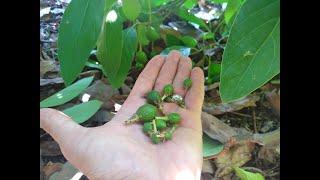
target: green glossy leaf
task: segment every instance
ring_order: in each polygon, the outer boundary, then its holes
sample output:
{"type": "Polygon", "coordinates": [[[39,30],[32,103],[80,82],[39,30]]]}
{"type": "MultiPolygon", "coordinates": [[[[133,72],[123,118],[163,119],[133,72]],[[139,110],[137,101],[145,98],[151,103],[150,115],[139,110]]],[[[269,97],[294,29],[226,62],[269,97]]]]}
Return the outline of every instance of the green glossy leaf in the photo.
{"type": "Polygon", "coordinates": [[[206,33],[202,33],[201,36],[203,39],[203,40],[214,39],[215,37],[213,33],[209,32],[204,32],[206,33]]]}
{"type": "Polygon", "coordinates": [[[64,14],[59,28],[58,49],[58,57],[60,61],[61,70],[61,74],[66,84],[69,85],[76,79],[78,75],[82,70],[90,54],[91,50],[95,47],[98,37],[100,33],[104,15],[105,0],[73,0],[68,6],[64,14]]]}
{"type": "Polygon", "coordinates": [[[221,98],[224,103],[239,99],[249,94],[264,84],[280,72],[280,15],[279,8],[280,4],[279,0],[265,0],[261,1],[246,1],[239,11],[231,30],[230,34],[223,56],[221,69],[220,88],[221,98]]]}
{"type": "Polygon", "coordinates": [[[182,36],[180,39],[184,44],[185,46],[190,47],[192,48],[196,46],[198,42],[197,41],[196,39],[191,36],[187,35],[186,36],[182,36]]]}
{"type": "Polygon", "coordinates": [[[232,23],[234,19],[233,19],[235,15],[238,11],[243,3],[243,0],[229,0],[227,6],[226,11],[225,9],[224,17],[226,24],[232,24],[232,23]]]}
{"type": "Polygon", "coordinates": [[[149,41],[146,35],[147,27],[145,25],[141,24],[140,24],[136,26],[138,27],[137,28],[138,42],[142,45],[148,45],[149,43],[149,41]]]}
{"type": "Polygon", "coordinates": [[[147,17],[148,17],[150,13],[149,3],[150,1],[151,9],[152,11],[153,9],[165,4],[173,0],[139,0],[141,7],[142,15],[147,15],[147,17]]]}
{"type": "Polygon", "coordinates": [[[102,66],[97,62],[96,61],[88,60],[85,65],[92,68],[96,68],[102,70],[102,66]]]}
{"type": "Polygon", "coordinates": [[[69,116],[76,122],[80,124],[86,121],[91,117],[98,111],[102,104],[102,102],[97,100],[93,100],[77,105],[76,105],[63,111],[63,113],[64,113],[69,116]]]}
{"type": "Polygon", "coordinates": [[[123,7],[123,12],[128,19],[132,21],[134,21],[139,15],[141,11],[141,6],[139,0],[122,0],[122,5],[123,3],[122,9],[123,7]]]}
{"type": "Polygon", "coordinates": [[[121,61],[120,67],[118,71],[119,72],[116,72],[114,77],[111,79],[109,79],[111,84],[115,87],[118,88],[122,86],[124,82],[131,67],[132,60],[134,56],[135,52],[137,48],[138,43],[137,42],[137,35],[136,30],[132,27],[129,28],[124,30],[123,31],[123,43],[121,61]]]}
{"type": "Polygon", "coordinates": [[[203,134],[203,157],[208,157],[216,155],[222,151],[224,147],[224,145],[218,141],[212,139],[208,136],[205,134],[203,134]]]}
{"type": "Polygon", "coordinates": [[[183,45],[183,42],[180,40],[181,39],[171,34],[167,34],[166,37],[166,43],[167,47],[174,46],[178,46],[183,45]]]}
{"type": "Polygon", "coordinates": [[[171,50],[176,50],[180,51],[180,53],[184,56],[188,57],[190,54],[191,48],[182,46],[172,46],[170,47],[169,47],[163,50],[160,54],[163,55],[168,55],[171,50]]]}
{"type": "Polygon", "coordinates": [[[151,0],[152,7],[156,7],[167,3],[171,1],[172,0],[151,0]]]}
{"type": "Polygon", "coordinates": [[[69,86],[51,96],[47,98],[40,102],[40,106],[41,108],[50,107],[61,105],[71,100],[77,96],[84,90],[89,86],[93,79],[93,77],[86,77],[88,78],[84,78],[69,86]]]}
{"type": "Polygon", "coordinates": [[[237,167],[235,168],[234,168],[236,175],[242,180],[265,180],[265,178],[259,173],[254,173],[247,171],[244,170],[244,169],[237,167]]]}
{"type": "Polygon", "coordinates": [[[204,29],[210,30],[210,28],[206,25],[204,21],[199,18],[188,12],[188,9],[184,7],[180,7],[178,10],[177,15],[181,18],[187,21],[189,21],[193,23],[197,24],[201,27],[206,28],[204,29]]]}
{"type": "MultiPolygon", "coordinates": [[[[219,4],[219,3],[226,3],[226,2],[229,2],[230,0],[210,0],[210,2],[219,4]]],[[[232,0],[231,1],[232,1],[232,0]]]]}
{"type": "Polygon", "coordinates": [[[208,71],[208,77],[214,81],[217,80],[219,80],[221,69],[221,64],[213,63],[212,62],[209,66],[208,71]]]}
{"type": "Polygon", "coordinates": [[[208,69],[208,75],[211,76],[219,75],[221,71],[221,64],[215,63],[211,63],[208,69]]]}
{"type": "Polygon", "coordinates": [[[104,12],[106,12],[110,11],[110,10],[114,4],[115,2],[116,4],[117,0],[105,0],[105,5],[104,12]]]}
{"type": "MultiPolygon", "coordinates": [[[[145,13],[149,13],[149,0],[139,0],[142,8],[142,12],[145,13]]],[[[152,3],[151,4],[152,6],[152,3]]]]}
{"type": "Polygon", "coordinates": [[[197,0],[186,0],[184,4],[182,5],[188,9],[190,9],[194,7],[197,3],[197,0]]]}
{"type": "MultiPolygon", "coordinates": [[[[136,30],[132,27],[129,28],[125,30],[123,30],[117,29],[120,30],[121,38],[117,39],[123,41],[119,43],[106,42],[102,42],[107,44],[108,46],[103,49],[101,49],[98,57],[99,60],[103,66],[104,73],[108,78],[109,81],[112,86],[112,87],[117,88],[121,87],[130,69],[132,60],[135,52],[137,48],[137,35],[136,30]],[[108,51],[108,50],[112,45],[115,46],[116,44],[118,48],[116,50],[113,46],[113,52],[108,51]],[[111,54],[118,53],[120,53],[112,57],[108,56],[107,52],[103,51],[107,51],[111,54]]],[[[107,37],[106,41],[111,41],[107,37]]],[[[102,48],[105,46],[100,46],[100,48],[102,48]]],[[[111,35],[110,33],[108,37],[111,35]]]]}
{"type": "MultiPolygon", "coordinates": [[[[112,21],[107,21],[104,28],[98,44],[97,53],[97,57],[104,70],[104,72],[110,83],[114,88],[117,88],[115,82],[114,84],[114,79],[116,79],[117,72],[121,69],[122,54],[123,40],[122,30],[123,26],[121,18],[117,18],[112,21]]],[[[115,10],[113,12],[118,14],[115,10]]]]}

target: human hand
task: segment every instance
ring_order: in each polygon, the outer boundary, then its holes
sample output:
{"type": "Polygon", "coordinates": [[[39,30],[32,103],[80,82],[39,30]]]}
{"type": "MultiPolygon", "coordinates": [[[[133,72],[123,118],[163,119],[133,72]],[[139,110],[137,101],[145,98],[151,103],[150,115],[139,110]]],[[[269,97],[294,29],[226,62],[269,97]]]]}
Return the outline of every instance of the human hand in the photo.
{"type": "Polygon", "coordinates": [[[202,163],[202,140],[201,111],[204,95],[204,78],[203,71],[199,68],[195,68],[191,70],[192,66],[190,58],[184,57],[177,51],[171,51],[167,57],[163,57],[159,55],[151,59],[139,76],[130,94],[114,118],[109,122],[100,127],[88,128],[80,126],[62,112],[48,108],[40,109],[40,126],[46,131],[57,141],[63,154],[67,160],[82,172],[90,179],[150,179],[154,180],[161,179],[200,179],[202,163]],[[146,93],[153,89],[157,90],[161,92],[164,85],[173,83],[175,93],[185,97],[186,108],[181,108],[173,103],[164,103],[164,113],[177,112],[181,115],[182,120],[178,129],[174,132],[172,140],[167,141],[159,144],[153,144],[148,136],[143,133],[141,124],[133,124],[129,126],[124,125],[124,121],[128,119],[135,113],[138,108],[146,102],[144,97],[146,93]],[[193,82],[192,87],[186,92],[183,87],[183,80],[190,76],[193,82]]]}

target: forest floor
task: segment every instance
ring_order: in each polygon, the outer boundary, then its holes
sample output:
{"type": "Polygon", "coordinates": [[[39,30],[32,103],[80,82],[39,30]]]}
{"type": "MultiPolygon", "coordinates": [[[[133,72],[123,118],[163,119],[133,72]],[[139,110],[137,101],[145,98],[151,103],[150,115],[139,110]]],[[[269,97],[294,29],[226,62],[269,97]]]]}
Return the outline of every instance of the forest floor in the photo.
{"type": "MultiPolygon", "coordinates": [[[[201,179],[205,180],[218,179],[238,179],[229,168],[236,165],[252,172],[259,172],[268,179],[280,179],[280,82],[271,81],[248,96],[235,102],[227,104],[222,104],[219,95],[219,82],[206,87],[205,102],[204,100],[202,119],[203,130],[206,135],[224,144],[223,151],[213,156],[205,158],[202,172],[201,179]]],[[[63,80],[59,74],[60,69],[57,57],[57,45],[58,29],[61,18],[69,0],[41,0],[40,15],[40,94],[41,101],[65,87],[63,80]]],[[[113,90],[106,80],[102,76],[101,72],[95,69],[86,67],[80,77],[85,77],[89,75],[95,75],[95,79],[91,86],[87,88],[86,92],[90,92],[91,97],[104,102],[101,109],[92,117],[87,121],[81,125],[89,127],[93,127],[100,126],[109,122],[116,112],[115,105],[121,105],[128,95],[140,71],[136,69],[132,69],[124,85],[119,90],[113,90]]],[[[40,128],[40,179],[71,179],[78,171],[68,163],[62,154],[57,143],[53,140],[51,136],[40,128]]],[[[54,108],[61,110],[72,106],[81,103],[81,96],[65,104],[54,108]]],[[[83,175],[80,179],[86,179],[83,175]]]]}

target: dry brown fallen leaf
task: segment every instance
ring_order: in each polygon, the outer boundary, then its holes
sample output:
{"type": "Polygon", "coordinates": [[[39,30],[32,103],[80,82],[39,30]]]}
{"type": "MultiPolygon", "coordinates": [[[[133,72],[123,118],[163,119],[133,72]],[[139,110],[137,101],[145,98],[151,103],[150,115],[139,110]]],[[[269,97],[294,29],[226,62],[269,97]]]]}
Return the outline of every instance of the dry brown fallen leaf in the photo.
{"type": "Polygon", "coordinates": [[[208,173],[201,173],[201,175],[200,180],[214,180],[214,176],[212,174],[208,173]]]}
{"type": "Polygon", "coordinates": [[[44,86],[52,84],[63,84],[64,82],[62,78],[60,77],[56,77],[58,78],[48,79],[44,79],[40,78],[40,86],[44,86]]]}
{"type": "Polygon", "coordinates": [[[256,145],[266,145],[265,150],[261,147],[262,153],[261,151],[262,158],[271,158],[269,157],[265,157],[263,153],[278,149],[271,145],[275,143],[281,138],[277,136],[280,134],[276,132],[261,134],[253,134],[249,132],[243,128],[234,128],[224,123],[214,116],[204,112],[201,114],[203,131],[210,137],[224,143],[224,150],[220,153],[214,156],[207,158],[209,159],[213,159],[216,166],[218,168],[215,173],[215,177],[220,178],[228,179],[229,175],[233,171],[232,167],[237,166],[242,166],[251,159],[251,154],[253,150],[256,145]]]}
{"type": "Polygon", "coordinates": [[[241,141],[236,142],[231,140],[227,148],[219,154],[216,158],[214,162],[218,169],[217,170],[215,176],[219,178],[225,176],[229,174],[233,171],[233,167],[240,167],[246,163],[250,160],[251,160],[252,154],[251,154],[255,146],[255,143],[249,140],[241,141]]]}
{"type": "Polygon", "coordinates": [[[41,155],[46,156],[55,156],[62,155],[61,151],[58,144],[54,141],[40,141],[40,143],[41,155]]]}
{"type": "Polygon", "coordinates": [[[224,123],[214,116],[205,112],[202,112],[201,114],[202,126],[203,132],[204,132],[210,137],[213,139],[220,141],[221,143],[225,143],[231,138],[237,135],[237,133],[233,128],[228,125],[224,123]]]}
{"type": "Polygon", "coordinates": [[[44,60],[40,61],[40,77],[43,77],[44,74],[55,69],[55,65],[56,66],[54,61],[48,60],[44,60]]]}
{"type": "Polygon", "coordinates": [[[78,170],[72,165],[68,162],[66,162],[66,163],[62,165],[62,169],[61,170],[54,173],[50,176],[49,180],[70,180],[75,174],[79,172],[79,170],[78,170]]]}
{"type": "Polygon", "coordinates": [[[83,94],[89,94],[90,96],[90,100],[95,99],[99,100],[103,102],[102,108],[107,110],[113,107],[114,103],[109,101],[112,96],[117,93],[118,93],[118,90],[113,89],[111,86],[112,85],[107,84],[104,82],[100,80],[97,80],[80,95],[79,98],[81,101],[83,94]]]}
{"type": "Polygon", "coordinates": [[[264,145],[260,150],[258,154],[258,158],[261,159],[265,160],[271,163],[276,163],[277,159],[278,161],[280,157],[280,129],[277,129],[277,130],[264,134],[260,135],[260,137],[259,137],[262,141],[264,145]]]}
{"type": "Polygon", "coordinates": [[[229,103],[220,103],[218,104],[205,102],[202,109],[206,112],[213,115],[218,115],[223,114],[227,112],[237,111],[247,107],[255,107],[256,105],[255,103],[261,98],[257,95],[255,94],[251,94],[239,100],[229,103]]]}
{"type": "Polygon", "coordinates": [[[213,169],[214,171],[211,160],[204,160],[202,166],[202,173],[208,173],[213,174],[214,173],[213,169]]]}
{"type": "Polygon", "coordinates": [[[280,91],[278,94],[274,88],[274,90],[270,92],[266,92],[265,94],[266,94],[267,99],[275,113],[279,116],[280,116],[280,91]]]}
{"type": "Polygon", "coordinates": [[[91,120],[100,124],[101,124],[101,125],[106,123],[110,121],[114,116],[115,115],[110,112],[106,110],[101,109],[96,113],[95,113],[93,117],[90,118],[91,120]]]}
{"type": "Polygon", "coordinates": [[[46,177],[49,177],[54,173],[61,170],[63,165],[62,163],[52,163],[51,161],[49,162],[43,167],[43,171],[46,177]]]}

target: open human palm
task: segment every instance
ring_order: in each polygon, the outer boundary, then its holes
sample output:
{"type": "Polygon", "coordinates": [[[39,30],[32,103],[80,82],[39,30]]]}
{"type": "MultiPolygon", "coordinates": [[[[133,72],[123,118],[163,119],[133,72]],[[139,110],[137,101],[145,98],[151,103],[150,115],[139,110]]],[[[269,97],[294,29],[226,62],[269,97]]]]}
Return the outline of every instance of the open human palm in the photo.
{"type": "Polygon", "coordinates": [[[204,75],[200,68],[192,68],[191,60],[187,57],[183,57],[178,51],[171,51],[167,57],[158,55],[151,59],[139,76],[130,94],[114,118],[109,122],[102,126],[91,128],[82,127],[74,122],[67,116],[61,112],[50,108],[45,108],[40,110],[40,126],[45,130],[57,141],[63,153],[67,160],[82,172],[90,179],[150,179],[154,180],[161,179],[200,179],[200,175],[202,163],[202,130],[200,117],[202,104],[204,96],[204,75]],[[135,113],[138,108],[146,102],[145,98],[145,94],[153,89],[160,91],[167,84],[173,84],[176,93],[185,98],[185,108],[181,108],[174,103],[164,103],[164,113],[177,112],[181,115],[182,120],[178,129],[174,132],[172,140],[167,141],[159,144],[153,144],[148,136],[143,133],[141,124],[125,125],[124,121],[128,119],[135,113]],[[187,91],[183,88],[183,81],[188,77],[192,78],[193,83],[192,87],[187,91]]]}

